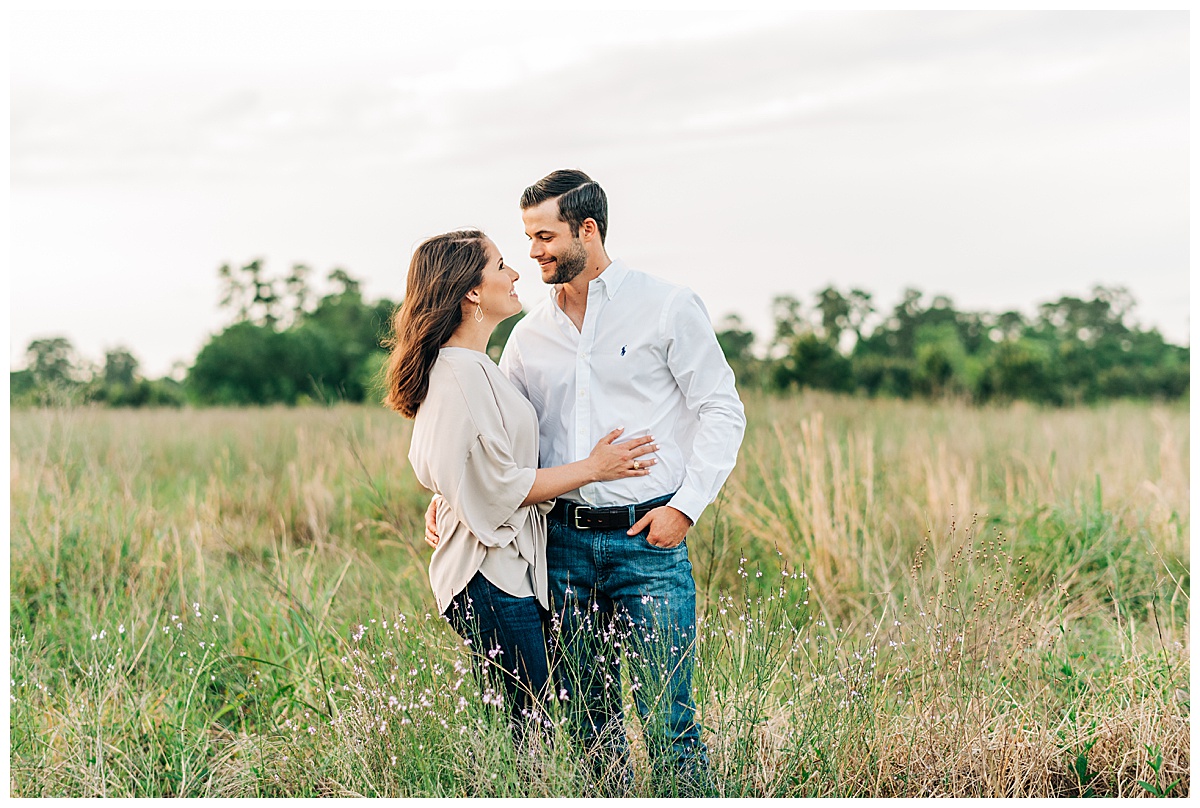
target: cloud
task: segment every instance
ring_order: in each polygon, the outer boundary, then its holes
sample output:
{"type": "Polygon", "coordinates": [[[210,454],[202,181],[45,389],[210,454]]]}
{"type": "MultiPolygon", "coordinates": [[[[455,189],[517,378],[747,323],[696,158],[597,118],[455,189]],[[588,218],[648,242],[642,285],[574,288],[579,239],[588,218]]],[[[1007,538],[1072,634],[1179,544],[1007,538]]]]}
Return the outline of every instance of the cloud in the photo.
{"type": "Polygon", "coordinates": [[[464,50],[423,70],[373,61],[314,80],[311,68],[295,74],[218,72],[208,80],[188,79],[166,87],[151,83],[86,90],[14,90],[12,170],[16,181],[95,175],[204,174],[266,176],[341,167],[349,154],[358,169],[444,159],[488,149],[523,152],[552,141],[569,149],[586,149],[644,139],[646,148],[772,130],[798,132],[818,126],[916,125],[929,127],[928,139],[939,139],[938,125],[961,130],[981,121],[1003,128],[1021,124],[1073,127],[1126,115],[1131,103],[1153,116],[1178,105],[1185,83],[1171,96],[1136,91],[1179,72],[1178,58],[1187,58],[1174,16],[942,13],[808,16],[797,22],[727,35],[640,41],[583,50],[569,59],[560,39],[535,51],[533,41],[464,50]],[[1176,60],[1147,58],[1176,38],[1176,60]],[[1087,82],[1126,91],[1109,100],[1087,82]]]}
{"type": "MultiPolygon", "coordinates": [[[[1187,283],[1188,19],[1185,13],[869,13],[778,16],[611,14],[595,29],[584,14],[537,27],[516,15],[473,15],[458,28],[439,16],[360,16],[210,15],[75,17],[65,25],[16,17],[12,63],[12,188],[39,193],[38,232],[80,231],[79,217],[107,198],[125,229],[101,245],[113,254],[113,273],[137,260],[149,276],[158,265],[126,248],[155,198],[179,207],[155,222],[175,228],[162,250],[175,249],[192,226],[190,264],[205,272],[232,251],[269,249],[278,260],[347,260],[349,269],[390,283],[415,239],[466,221],[495,230],[512,256],[523,250],[513,211],[514,191],[551,168],[578,165],[603,180],[614,201],[613,243],[648,269],[697,286],[717,315],[740,310],[753,325],[773,292],[807,293],[826,282],[865,286],[886,302],[904,282],[947,293],[966,306],[1019,306],[1101,281],[1133,285],[1147,318],[1173,317],[1175,338],[1186,331],[1186,305],[1177,291],[1155,311],[1151,291],[1187,283]],[[74,207],[56,202],[58,189],[96,189],[74,207]],[[729,284],[722,276],[731,266],[754,282],[729,284]]],[[[13,249],[31,271],[58,271],[17,234],[13,249]]]]}

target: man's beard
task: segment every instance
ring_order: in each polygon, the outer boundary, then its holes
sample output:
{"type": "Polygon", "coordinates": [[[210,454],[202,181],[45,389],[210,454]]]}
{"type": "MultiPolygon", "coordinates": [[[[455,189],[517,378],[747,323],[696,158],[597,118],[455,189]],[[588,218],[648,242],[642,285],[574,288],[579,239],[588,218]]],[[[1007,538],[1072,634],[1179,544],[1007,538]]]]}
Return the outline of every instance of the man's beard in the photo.
{"type": "Polygon", "coordinates": [[[550,284],[557,284],[568,283],[582,273],[587,264],[587,253],[580,239],[575,239],[569,251],[563,255],[556,258],[554,275],[546,282],[550,284]]]}

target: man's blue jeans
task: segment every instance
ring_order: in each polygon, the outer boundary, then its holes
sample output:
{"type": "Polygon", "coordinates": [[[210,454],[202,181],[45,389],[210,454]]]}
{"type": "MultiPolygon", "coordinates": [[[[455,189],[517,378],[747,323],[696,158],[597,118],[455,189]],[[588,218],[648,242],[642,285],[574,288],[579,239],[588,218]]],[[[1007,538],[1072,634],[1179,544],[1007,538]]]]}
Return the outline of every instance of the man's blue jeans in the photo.
{"type": "Polygon", "coordinates": [[[459,635],[471,643],[475,667],[484,685],[503,693],[509,711],[514,738],[520,745],[529,729],[539,723],[539,703],[545,698],[549,677],[544,630],[544,614],[534,597],[516,597],[508,594],[490,582],[478,571],[464,590],[454,597],[443,615],[459,635]]]}
{"type": "Polygon", "coordinates": [[[646,532],[629,537],[624,530],[577,529],[553,518],[549,522],[547,554],[551,605],[551,648],[557,685],[567,692],[580,737],[600,756],[624,766],[628,756],[621,692],[622,655],[652,762],[689,771],[707,767],[707,750],[700,737],[692,694],[693,650],[695,634],[695,585],[685,542],[670,550],[649,545],[646,532]]]}

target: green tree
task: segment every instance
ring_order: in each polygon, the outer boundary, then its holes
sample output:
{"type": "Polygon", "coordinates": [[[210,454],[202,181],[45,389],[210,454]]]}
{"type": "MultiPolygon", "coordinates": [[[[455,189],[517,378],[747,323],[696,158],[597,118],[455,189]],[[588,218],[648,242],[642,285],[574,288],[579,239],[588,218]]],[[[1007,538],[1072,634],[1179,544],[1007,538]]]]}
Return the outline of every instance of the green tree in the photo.
{"type": "Polygon", "coordinates": [[[264,273],[264,259],[255,259],[235,270],[227,263],[222,265],[218,271],[222,292],[220,300],[220,307],[231,309],[235,314],[235,322],[251,322],[273,328],[280,321],[282,298],[277,289],[278,281],[267,277],[264,273]]]}
{"type": "Polygon", "coordinates": [[[261,258],[234,271],[227,264],[218,270],[226,292],[222,304],[239,312],[238,322],[208,342],[187,375],[187,389],[204,403],[296,403],[308,400],[335,401],[363,401],[377,384],[383,336],[387,333],[394,304],[386,299],[371,303],[364,301],[360,282],[339,266],[326,276],[333,290],[314,304],[308,280],[312,270],[305,264],[295,262],[286,278],[274,280],[265,277],[261,258]]]}
{"type": "Polygon", "coordinates": [[[37,384],[42,387],[52,386],[65,387],[74,386],[87,379],[79,357],[70,341],[64,337],[53,337],[31,341],[26,350],[27,366],[37,384]]]}
{"type": "Polygon", "coordinates": [[[862,338],[862,334],[867,321],[875,311],[871,294],[860,289],[854,288],[849,291],[847,299],[849,307],[846,326],[855,334],[855,346],[862,338]]]}
{"type": "Polygon", "coordinates": [[[276,402],[294,403],[297,393],[294,379],[288,377],[287,366],[286,336],[267,326],[239,321],[212,338],[200,351],[187,377],[187,386],[198,401],[205,404],[236,405],[264,404],[276,402]]]}
{"type": "Polygon", "coordinates": [[[308,282],[312,271],[310,267],[302,263],[294,263],[290,273],[284,280],[284,287],[287,295],[291,300],[291,322],[296,323],[308,313],[312,292],[308,282]]]}
{"type": "Polygon", "coordinates": [[[745,327],[742,318],[734,312],[727,315],[717,326],[716,337],[722,351],[734,374],[737,384],[741,387],[761,387],[764,381],[762,360],[755,356],[752,349],[756,338],[752,330],[745,327]]]}
{"type": "Polygon", "coordinates": [[[117,348],[106,352],[103,374],[103,381],[106,386],[122,385],[128,387],[132,386],[138,377],[139,362],[127,348],[117,348]]]}
{"type": "Polygon", "coordinates": [[[821,334],[827,341],[836,346],[840,343],[842,332],[849,327],[851,308],[850,301],[831,285],[816,293],[816,308],[820,315],[820,324],[821,334]]]}
{"type": "Polygon", "coordinates": [[[877,352],[853,355],[851,361],[853,374],[856,387],[869,395],[903,398],[910,398],[914,391],[915,361],[907,358],[887,356],[877,352]]]}
{"type": "Polygon", "coordinates": [[[742,318],[734,313],[730,313],[722,320],[716,331],[717,340],[727,361],[734,362],[743,362],[754,357],[751,350],[755,338],[753,331],[745,328],[742,318]]]}
{"type": "Polygon", "coordinates": [[[790,342],[788,353],[776,362],[773,368],[773,380],[776,386],[784,389],[791,387],[822,389],[840,392],[853,392],[854,380],[851,363],[829,341],[822,339],[810,331],[794,337],[790,342]]]}
{"type": "Polygon", "coordinates": [[[32,371],[28,369],[10,371],[10,406],[29,406],[39,404],[39,387],[36,379],[32,371]]]}
{"type": "Polygon", "coordinates": [[[989,354],[981,376],[979,391],[981,399],[1007,401],[1018,399],[1056,403],[1061,400],[1061,392],[1054,376],[1051,351],[1045,343],[1026,338],[1013,341],[1005,341],[997,345],[989,354]]]}
{"type": "Polygon", "coordinates": [[[777,352],[781,349],[786,351],[792,340],[801,333],[809,329],[803,314],[803,306],[798,299],[790,295],[778,295],[772,298],[771,308],[774,324],[774,331],[771,346],[773,352],[777,352]]]}
{"type": "Polygon", "coordinates": [[[955,323],[945,322],[920,326],[915,335],[915,362],[913,379],[915,391],[933,397],[968,393],[974,389],[973,380],[968,377],[968,357],[955,323]]]}
{"type": "Polygon", "coordinates": [[[487,348],[487,353],[494,361],[498,362],[504,348],[513,329],[520,320],[524,318],[526,313],[523,309],[515,315],[500,322],[490,336],[487,348]]]}
{"type": "Polygon", "coordinates": [[[363,369],[370,357],[382,349],[384,339],[390,334],[391,318],[396,306],[391,300],[383,299],[370,304],[363,301],[360,283],[339,267],[330,273],[329,280],[335,285],[335,290],[321,299],[312,313],[305,318],[304,327],[323,330],[333,350],[327,390],[331,396],[348,401],[364,401],[371,384],[369,374],[363,369]]]}

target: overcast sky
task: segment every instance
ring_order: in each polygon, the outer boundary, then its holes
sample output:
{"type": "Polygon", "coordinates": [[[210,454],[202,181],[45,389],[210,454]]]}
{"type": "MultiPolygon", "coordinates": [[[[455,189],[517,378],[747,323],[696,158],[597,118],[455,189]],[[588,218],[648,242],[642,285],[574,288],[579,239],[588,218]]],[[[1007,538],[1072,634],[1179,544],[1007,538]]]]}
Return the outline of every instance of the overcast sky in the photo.
{"type": "Polygon", "coordinates": [[[872,291],[880,308],[891,309],[905,286],[951,297],[960,309],[1024,310],[1065,294],[1087,295],[1096,283],[1128,286],[1138,302],[1134,318],[1178,342],[1189,342],[1188,19],[1186,12],[594,13],[583,14],[339,12],[15,12],[11,13],[11,355],[18,368],[30,339],[65,334],[92,361],[116,345],[129,347],[152,377],[192,357],[229,318],[218,310],[217,267],[263,257],[272,274],[303,260],[322,277],[337,265],[363,280],[367,297],[401,298],[411,249],[428,235],[467,225],[485,228],[523,277],[517,286],[527,307],[544,293],[520,226],[520,190],[556,167],[582,167],[606,188],[610,203],[609,252],[636,267],[697,289],[715,320],[736,311],[766,339],[771,296],[786,293],[806,299],[828,283],[872,291]]]}

